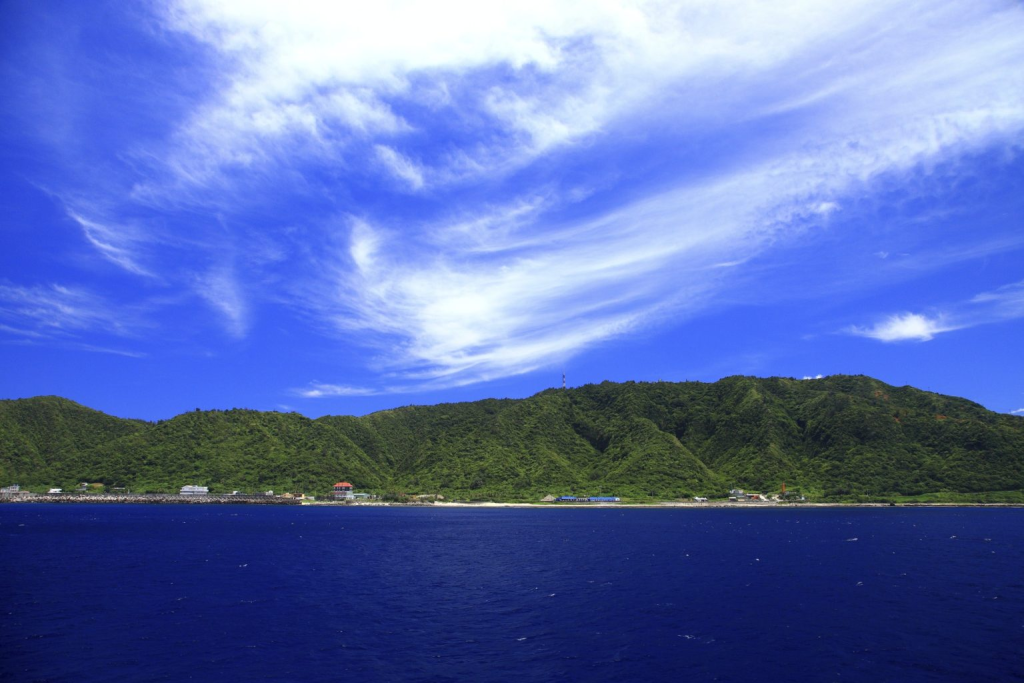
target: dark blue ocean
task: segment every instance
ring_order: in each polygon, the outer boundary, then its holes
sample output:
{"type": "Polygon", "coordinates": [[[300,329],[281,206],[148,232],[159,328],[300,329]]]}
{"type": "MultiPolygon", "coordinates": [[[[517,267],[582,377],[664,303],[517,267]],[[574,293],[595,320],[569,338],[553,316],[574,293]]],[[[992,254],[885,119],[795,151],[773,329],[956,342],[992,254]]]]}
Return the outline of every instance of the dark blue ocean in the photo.
{"type": "Polygon", "coordinates": [[[1024,509],[472,509],[0,504],[0,678],[21,681],[335,680],[390,681],[620,681],[625,680],[1024,681],[1024,509]]]}

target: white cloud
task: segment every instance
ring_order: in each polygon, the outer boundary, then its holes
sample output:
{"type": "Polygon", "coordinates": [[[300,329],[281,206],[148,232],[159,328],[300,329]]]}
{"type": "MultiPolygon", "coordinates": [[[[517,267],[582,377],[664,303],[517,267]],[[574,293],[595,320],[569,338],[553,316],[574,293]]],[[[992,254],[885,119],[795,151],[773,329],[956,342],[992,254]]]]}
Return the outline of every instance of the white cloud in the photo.
{"type": "Polygon", "coordinates": [[[911,341],[929,341],[937,334],[957,329],[959,327],[946,323],[941,317],[930,318],[920,314],[906,313],[891,316],[869,328],[855,327],[848,328],[849,333],[874,339],[885,342],[911,341]]]}
{"type": "MultiPolygon", "coordinates": [[[[860,197],[981,150],[1019,145],[1024,117],[1024,10],[1001,0],[933,4],[887,0],[759,2],[655,1],[382,2],[328,5],[310,0],[177,0],[165,5],[164,25],[200,45],[210,77],[196,92],[204,93],[162,139],[138,141],[125,206],[171,211],[207,202],[240,223],[283,198],[303,200],[280,209],[327,225],[288,264],[305,308],[351,343],[376,347],[378,364],[406,388],[421,382],[464,383],[530,371],[646,325],[685,318],[711,305],[723,285],[776,244],[791,242],[855,209],[860,197]],[[410,218],[393,204],[411,191],[450,210],[410,218]],[[628,184],[652,154],[667,168],[648,191],[628,184]],[[551,181],[582,176],[626,148],[628,161],[598,180],[551,181]],[[353,216],[340,248],[327,211],[353,216]],[[738,141],[732,150],[705,143],[726,139],[738,141]]],[[[184,285],[199,291],[238,338],[249,329],[253,297],[260,278],[222,266],[184,285]]],[[[158,267],[139,257],[150,237],[132,231],[130,222],[74,216],[95,250],[124,269],[147,275],[158,267]]],[[[908,312],[851,332],[884,341],[919,339],[975,323],[954,314],[946,320],[908,312]]],[[[221,254],[218,240],[194,239],[190,262],[255,264],[245,253],[221,254]]],[[[977,304],[986,311],[1015,311],[1012,293],[977,304]]],[[[365,391],[344,385],[315,384],[305,390],[327,396],[365,391]]],[[[237,251],[253,250],[260,240],[239,238],[237,251]]]]}
{"type": "MultiPolygon", "coordinates": [[[[555,363],[581,350],[669,316],[676,321],[709,305],[730,264],[740,265],[781,239],[794,239],[821,219],[823,198],[848,192],[852,186],[896,169],[889,152],[873,158],[894,143],[915,156],[931,144],[930,137],[891,139],[884,135],[867,146],[870,152],[837,144],[819,155],[796,153],[717,180],[675,189],[592,219],[540,228],[551,203],[531,203],[485,211],[473,220],[462,217],[447,226],[431,225],[430,238],[445,248],[442,252],[408,249],[407,231],[385,231],[359,221],[344,257],[333,265],[337,280],[316,291],[316,306],[344,330],[387,336],[381,363],[403,371],[410,380],[428,377],[447,382],[489,379],[528,371],[555,363]]],[[[882,340],[931,339],[935,334],[960,327],[908,313],[867,329],[853,328],[852,332],[882,340]]]]}
{"type": "MultiPolygon", "coordinates": [[[[392,137],[429,130],[438,122],[397,115],[395,104],[427,102],[441,120],[458,119],[461,126],[483,133],[460,153],[487,159],[486,171],[506,167],[596,134],[630,127],[630,121],[664,120],[705,126],[800,110],[820,110],[816,133],[801,144],[826,144],[838,133],[845,143],[885,131],[893,137],[891,150],[861,144],[862,158],[888,166],[986,134],[1019,127],[1021,75],[1013,67],[1022,52],[1019,35],[1024,26],[1019,8],[996,2],[921,7],[887,0],[865,0],[826,7],[810,0],[771,4],[755,2],[512,2],[481,5],[455,0],[426,4],[382,2],[356,7],[308,1],[181,0],[168,6],[167,25],[215,48],[225,69],[225,87],[198,110],[181,132],[177,171],[184,177],[207,178],[221,164],[247,166],[274,158],[279,138],[293,137],[286,154],[303,153],[294,136],[307,140],[306,152],[346,149],[353,136],[392,137]],[[922,134],[928,136],[927,149],[911,149],[922,134]]],[[[438,151],[435,168],[453,151],[446,148],[438,151]]],[[[827,198],[818,204],[825,213],[837,207],[827,198]]]]}
{"type": "Polygon", "coordinates": [[[0,331],[5,332],[9,334],[32,339],[44,339],[45,335],[32,330],[28,330],[4,324],[0,324],[0,331]]]}
{"type": "Polygon", "coordinates": [[[331,384],[316,382],[312,382],[308,387],[302,388],[297,388],[292,390],[292,394],[305,398],[321,398],[355,396],[368,396],[382,393],[381,391],[367,388],[344,385],[331,384]]]}
{"type": "Polygon", "coordinates": [[[1024,317],[1024,280],[1003,286],[996,290],[979,294],[971,299],[970,303],[987,311],[987,317],[1010,319],[1024,317]]]}
{"type": "Polygon", "coordinates": [[[376,145],[375,150],[377,158],[393,176],[403,181],[414,191],[422,189],[424,185],[424,177],[423,170],[414,162],[386,145],[376,145]]]}
{"type": "Polygon", "coordinates": [[[886,342],[911,340],[920,341],[930,341],[936,334],[1016,319],[1024,317],[1024,280],[1003,286],[993,291],[979,294],[964,303],[947,306],[947,313],[933,317],[911,313],[893,315],[870,327],[852,326],[846,329],[847,333],[871,338],[886,342]]]}
{"type": "Polygon", "coordinates": [[[825,376],[821,374],[816,374],[818,375],[812,376],[806,375],[801,378],[804,380],[821,379],[825,376]]]}
{"type": "Polygon", "coordinates": [[[33,338],[73,337],[85,331],[98,332],[120,336],[131,336],[139,324],[130,314],[119,310],[101,297],[85,289],[56,284],[30,287],[0,283],[0,319],[12,324],[0,326],[6,331],[33,338]]]}
{"type": "MultiPolygon", "coordinates": [[[[401,235],[378,230],[364,222],[355,222],[345,255],[333,265],[337,280],[315,295],[317,304],[342,330],[387,334],[390,360],[410,378],[429,378],[454,383],[522,373],[562,359],[582,349],[635,328],[666,307],[682,312],[703,306],[702,295],[715,280],[710,268],[726,253],[735,255],[738,243],[753,250],[771,233],[750,212],[752,207],[737,201],[733,185],[656,197],[616,215],[525,238],[513,228],[488,237],[488,249],[480,251],[480,236],[461,242],[446,240],[447,251],[424,260],[417,252],[410,261],[398,247],[401,235]]],[[[488,226],[499,220],[483,216],[474,225],[488,226]]],[[[462,235],[467,223],[460,220],[452,229],[462,235]]]]}
{"type": "Polygon", "coordinates": [[[152,277],[153,273],[139,264],[135,251],[143,240],[134,230],[124,225],[109,225],[88,219],[73,210],[67,210],[68,215],[79,224],[87,241],[105,258],[126,270],[137,275],[152,277]]]}
{"type": "Polygon", "coordinates": [[[91,344],[75,344],[73,348],[92,352],[109,354],[132,358],[144,358],[148,355],[143,352],[104,347],[91,344]]]}
{"type": "Polygon", "coordinates": [[[1017,415],[1024,415],[1024,408],[1023,408],[1015,410],[1011,411],[1010,410],[1010,414],[1017,415]]]}
{"type": "Polygon", "coordinates": [[[236,338],[245,337],[248,327],[249,306],[234,268],[223,266],[212,270],[197,278],[195,290],[212,308],[221,314],[226,331],[236,338]]]}

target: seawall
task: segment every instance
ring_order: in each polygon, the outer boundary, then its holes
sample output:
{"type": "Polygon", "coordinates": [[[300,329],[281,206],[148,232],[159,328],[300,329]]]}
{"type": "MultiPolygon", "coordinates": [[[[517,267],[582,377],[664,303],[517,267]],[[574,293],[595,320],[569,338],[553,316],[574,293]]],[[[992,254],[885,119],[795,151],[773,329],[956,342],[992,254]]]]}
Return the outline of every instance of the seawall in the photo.
{"type": "Polygon", "coordinates": [[[162,504],[235,504],[262,505],[298,505],[300,500],[261,495],[204,495],[156,494],[102,494],[72,493],[50,494],[18,493],[0,496],[0,502],[25,503],[99,503],[162,504]]]}

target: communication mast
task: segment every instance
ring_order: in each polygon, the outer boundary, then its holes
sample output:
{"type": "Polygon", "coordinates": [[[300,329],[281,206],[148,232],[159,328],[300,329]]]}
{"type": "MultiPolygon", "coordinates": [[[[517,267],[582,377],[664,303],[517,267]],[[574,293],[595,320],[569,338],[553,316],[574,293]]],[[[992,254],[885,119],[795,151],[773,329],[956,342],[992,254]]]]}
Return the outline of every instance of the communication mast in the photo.
{"type": "Polygon", "coordinates": [[[566,376],[564,371],[563,370],[562,377],[562,389],[564,390],[566,387],[566,376]]]}

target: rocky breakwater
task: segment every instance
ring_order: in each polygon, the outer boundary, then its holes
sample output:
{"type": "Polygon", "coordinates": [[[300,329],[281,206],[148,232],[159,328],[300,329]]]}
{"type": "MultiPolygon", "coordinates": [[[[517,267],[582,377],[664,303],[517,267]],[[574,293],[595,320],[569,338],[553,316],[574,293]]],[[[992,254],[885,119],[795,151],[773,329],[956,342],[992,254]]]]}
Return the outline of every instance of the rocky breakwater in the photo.
{"type": "Polygon", "coordinates": [[[89,503],[174,504],[236,504],[259,505],[298,505],[300,500],[263,495],[239,495],[235,494],[219,495],[142,494],[112,494],[74,493],[46,494],[20,493],[13,495],[6,495],[0,498],[0,502],[43,503],[89,503]]]}

